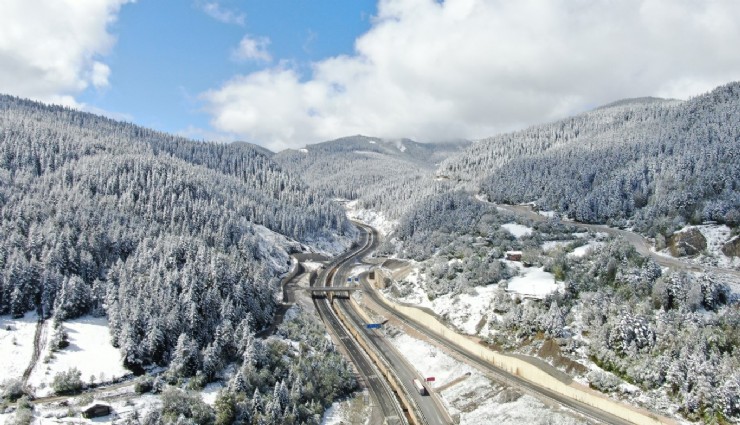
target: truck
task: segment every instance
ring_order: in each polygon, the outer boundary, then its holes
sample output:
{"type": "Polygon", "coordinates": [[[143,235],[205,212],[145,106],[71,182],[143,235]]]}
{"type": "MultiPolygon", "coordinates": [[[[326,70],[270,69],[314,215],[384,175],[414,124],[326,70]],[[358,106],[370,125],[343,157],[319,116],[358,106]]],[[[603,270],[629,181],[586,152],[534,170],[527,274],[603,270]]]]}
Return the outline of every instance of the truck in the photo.
{"type": "Polygon", "coordinates": [[[418,380],[420,379],[414,379],[413,382],[414,386],[419,393],[419,394],[423,396],[428,395],[428,393],[426,387],[418,380]]]}

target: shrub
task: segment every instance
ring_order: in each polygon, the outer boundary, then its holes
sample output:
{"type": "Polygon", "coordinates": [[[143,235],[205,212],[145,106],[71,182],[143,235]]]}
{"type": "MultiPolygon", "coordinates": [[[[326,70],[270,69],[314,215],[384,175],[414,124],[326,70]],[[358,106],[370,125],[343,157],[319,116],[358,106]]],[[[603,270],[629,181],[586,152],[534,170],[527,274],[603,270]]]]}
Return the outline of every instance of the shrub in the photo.
{"type": "Polygon", "coordinates": [[[68,371],[57,373],[54,377],[52,383],[52,388],[56,394],[73,394],[79,392],[82,388],[81,372],[75,367],[71,367],[68,371]]]}
{"type": "Polygon", "coordinates": [[[3,399],[14,401],[24,395],[23,382],[19,379],[10,379],[2,382],[2,392],[0,393],[3,399]]]}

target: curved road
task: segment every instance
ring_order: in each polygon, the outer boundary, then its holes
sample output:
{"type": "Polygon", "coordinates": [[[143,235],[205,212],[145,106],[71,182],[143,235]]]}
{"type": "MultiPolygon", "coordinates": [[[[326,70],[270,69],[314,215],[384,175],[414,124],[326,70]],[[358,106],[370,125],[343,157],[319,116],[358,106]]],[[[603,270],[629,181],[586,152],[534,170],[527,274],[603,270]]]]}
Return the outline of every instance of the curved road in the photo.
{"type": "MultiPolygon", "coordinates": [[[[365,319],[355,310],[355,306],[348,299],[334,298],[335,307],[341,308],[356,329],[363,333],[366,342],[373,346],[376,353],[380,354],[391,367],[395,375],[403,386],[408,397],[412,399],[417,407],[422,421],[430,425],[446,425],[453,422],[439,400],[433,396],[423,396],[419,394],[413,383],[413,379],[425,380],[409,362],[379,331],[367,329],[365,319]]],[[[341,286],[341,283],[346,282],[354,265],[357,261],[376,249],[378,244],[376,232],[368,231],[363,225],[355,224],[366,232],[364,238],[366,242],[362,250],[342,263],[334,276],[334,286],[341,286]]]]}
{"type": "MultiPolygon", "coordinates": [[[[651,250],[652,246],[646,238],[639,234],[630,231],[613,228],[603,225],[589,224],[572,221],[565,221],[565,223],[584,228],[597,232],[603,232],[615,236],[619,236],[623,238],[634,247],[639,254],[651,257],[655,262],[661,266],[686,271],[701,271],[732,275],[737,278],[740,278],[740,271],[730,269],[706,266],[702,266],[688,263],[679,259],[659,254],[651,250]]],[[[495,204],[476,198],[478,200],[495,206],[510,213],[528,218],[534,221],[546,221],[548,218],[533,211],[529,206],[517,205],[495,204]]]]}
{"type": "MultiPolygon", "coordinates": [[[[466,360],[470,365],[482,370],[490,376],[502,383],[512,386],[541,399],[559,404],[572,409],[591,419],[608,424],[627,425],[632,423],[613,415],[547,389],[539,386],[535,383],[509,373],[475,357],[449,340],[427,329],[424,325],[401,313],[386,308],[377,291],[364,281],[365,293],[383,312],[387,316],[392,316],[412,327],[422,334],[429,340],[435,343],[455,352],[466,360]]],[[[376,233],[375,229],[368,226],[361,226],[366,231],[376,233]]]]}
{"type": "MultiPolygon", "coordinates": [[[[347,354],[361,376],[373,402],[373,407],[371,415],[371,423],[396,424],[406,423],[405,416],[395,395],[367,355],[342,324],[331,307],[329,299],[314,297],[314,304],[322,320],[344,348],[347,354]]],[[[352,261],[361,249],[352,251],[341,256],[323,271],[317,282],[318,286],[325,286],[332,281],[333,276],[338,266],[351,259],[352,261]]]]}

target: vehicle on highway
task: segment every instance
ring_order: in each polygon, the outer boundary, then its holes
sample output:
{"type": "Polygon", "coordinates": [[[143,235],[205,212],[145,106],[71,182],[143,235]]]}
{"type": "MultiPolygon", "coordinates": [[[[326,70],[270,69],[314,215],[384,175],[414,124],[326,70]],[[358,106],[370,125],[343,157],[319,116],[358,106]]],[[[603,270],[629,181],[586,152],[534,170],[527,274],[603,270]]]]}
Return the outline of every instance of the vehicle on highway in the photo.
{"type": "Polygon", "coordinates": [[[414,379],[413,382],[414,386],[421,396],[428,395],[428,393],[426,388],[418,379],[414,379]]]}

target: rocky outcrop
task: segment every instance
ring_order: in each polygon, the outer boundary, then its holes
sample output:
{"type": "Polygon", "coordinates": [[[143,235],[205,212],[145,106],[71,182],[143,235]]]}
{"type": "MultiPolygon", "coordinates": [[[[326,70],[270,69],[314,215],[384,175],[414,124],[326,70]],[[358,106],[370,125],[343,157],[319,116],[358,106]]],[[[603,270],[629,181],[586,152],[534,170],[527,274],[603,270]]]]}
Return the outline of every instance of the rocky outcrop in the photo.
{"type": "Polygon", "coordinates": [[[725,244],[722,248],[722,252],[727,256],[732,257],[740,257],[740,236],[736,236],[725,244]]]}
{"type": "Polygon", "coordinates": [[[699,254],[707,248],[707,240],[697,228],[691,228],[675,233],[669,237],[667,245],[672,256],[676,257],[691,256],[699,254]]]}

